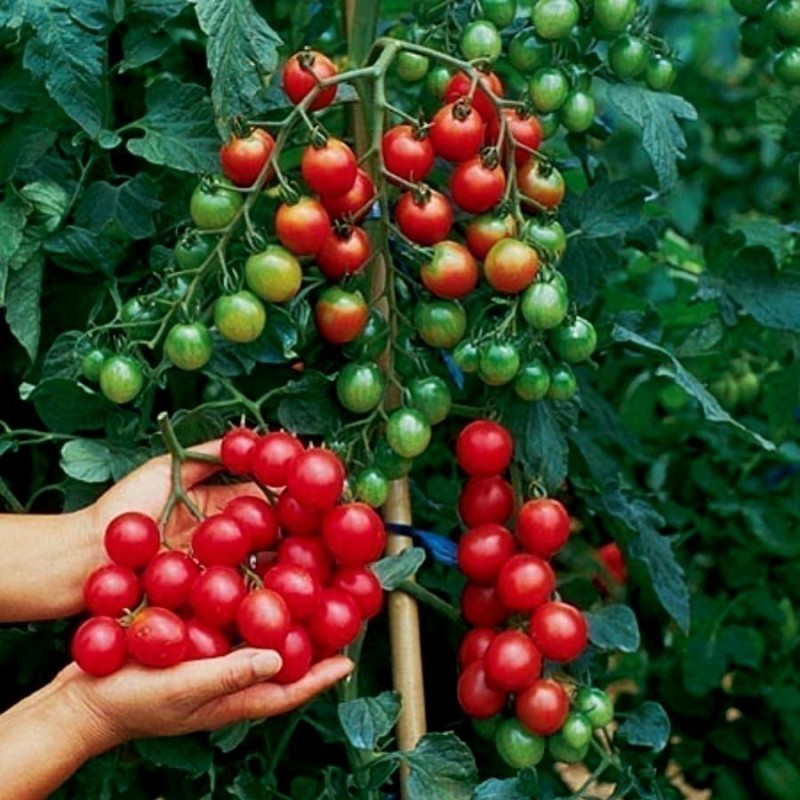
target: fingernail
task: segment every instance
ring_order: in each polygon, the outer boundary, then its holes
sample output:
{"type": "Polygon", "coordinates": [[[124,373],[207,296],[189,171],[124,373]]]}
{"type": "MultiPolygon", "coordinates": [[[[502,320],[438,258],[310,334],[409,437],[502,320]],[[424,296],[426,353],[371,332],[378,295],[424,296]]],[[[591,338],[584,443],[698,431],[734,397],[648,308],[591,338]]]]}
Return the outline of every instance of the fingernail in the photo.
{"type": "Polygon", "coordinates": [[[282,661],[278,653],[274,651],[263,651],[265,652],[255,654],[251,660],[251,665],[255,673],[258,677],[267,678],[271,677],[279,671],[282,665],[282,661]]]}

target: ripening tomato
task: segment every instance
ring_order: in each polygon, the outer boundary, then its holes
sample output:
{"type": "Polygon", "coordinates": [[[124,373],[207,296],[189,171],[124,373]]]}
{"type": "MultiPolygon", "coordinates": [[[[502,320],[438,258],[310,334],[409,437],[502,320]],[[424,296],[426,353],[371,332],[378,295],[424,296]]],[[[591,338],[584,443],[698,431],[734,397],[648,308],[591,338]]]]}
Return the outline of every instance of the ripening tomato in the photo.
{"type": "Polygon", "coordinates": [[[362,619],[367,620],[377,615],[383,606],[383,589],[378,579],[372,571],[364,566],[353,565],[340,568],[333,575],[330,585],[345,591],[354,599],[360,610],[362,619]]]}
{"type": "Polygon", "coordinates": [[[466,525],[472,527],[488,523],[505,524],[513,514],[515,505],[514,488],[500,476],[489,476],[472,478],[464,485],[459,498],[459,514],[466,525]]]}
{"type": "Polygon", "coordinates": [[[566,603],[553,601],[539,606],[532,614],[530,625],[530,635],[544,657],[551,660],[561,662],[570,662],[579,657],[588,644],[588,627],[586,619],[580,610],[566,603]]]}
{"type": "Polygon", "coordinates": [[[418,182],[424,180],[433,166],[435,159],[435,150],[427,134],[422,130],[407,124],[402,124],[389,129],[382,138],[381,148],[383,164],[388,173],[407,181],[418,182]]]}
{"type": "Polygon", "coordinates": [[[88,674],[99,677],[113,673],[120,669],[127,659],[127,650],[125,632],[119,622],[109,616],[97,616],[84,621],[74,635],[71,644],[71,655],[81,669],[88,674]]]}
{"type": "Polygon", "coordinates": [[[113,519],[107,526],[104,537],[105,550],[111,560],[115,563],[135,570],[146,566],[159,550],[161,538],[158,526],[152,518],[140,512],[124,512],[113,519]]]}
{"type": "MultiPolygon", "coordinates": [[[[472,99],[473,106],[488,125],[498,115],[489,93],[493,94],[497,98],[503,98],[503,88],[502,83],[495,73],[490,72],[480,75],[479,80],[479,86],[472,99]]],[[[469,97],[472,86],[472,79],[466,73],[458,72],[451,78],[444,91],[444,101],[449,104],[463,97],[469,97]]]]}
{"type": "Polygon", "coordinates": [[[315,308],[315,316],[318,329],[323,339],[332,344],[338,345],[353,341],[363,332],[367,322],[369,312],[367,304],[360,291],[348,291],[336,286],[331,286],[323,291],[320,295],[315,308]]]}
{"type": "Polygon", "coordinates": [[[483,524],[466,531],[461,537],[458,547],[458,564],[461,571],[472,581],[486,584],[494,582],[505,563],[517,552],[516,540],[509,530],[498,524],[483,524]]]}
{"type": "Polygon", "coordinates": [[[529,612],[547,602],[555,589],[555,577],[550,564],[537,556],[525,553],[515,555],[504,564],[497,578],[497,590],[500,601],[508,609],[521,612],[529,612]]]}
{"type": "Polygon", "coordinates": [[[287,469],[287,488],[294,498],[303,505],[320,510],[324,510],[334,505],[342,493],[346,475],[344,465],[337,455],[325,448],[310,448],[299,455],[290,462],[287,469]]]}
{"type": "Polygon", "coordinates": [[[456,345],[463,337],[466,331],[467,321],[466,314],[463,308],[457,301],[447,300],[438,300],[418,303],[415,314],[415,324],[420,336],[425,343],[432,347],[450,348],[456,345]]]}
{"type": "Polygon", "coordinates": [[[320,585],[327,585],[332,571],[332,559],[322,539],[317,536],[308,536],[296,537],[292,536],[283,540],[278,549],[277,565],[291,565],[300,567],[310,573],[320,585]]]}
{"type": "Polygon", "coordinates": [[[316,262],[325,276],[330,280],[335,281],[339,280],[345,276],[353,274],[363,268],[368,261],[371,253],[371,245],[369,237],[363,228],[355,226],[342,230],[333,230],[316,254],[316,262]]]}
{"type": "Polygon", "coordinates": [[[597,554],[598,557],[614,581],[623,586],[627,581],[627,569],[624,556],[619,546],[616,542],[610,542],[598,549],[597,554]]]}
{"type": "Polygon", "coordinates": [[[578,711],[587,718],[593,728],[603,728],[610,724],[614,717],[614,710],[612,701],[604,691],[598,688],[583,688],[575,695],[575,706],[578,711]]]}
{"type": "Polygon", "coordinates": [[[433,117],[429,134],[431,142],[438,156],[450,161],[461,162],[477,154],[483,142],[485,122],[479,113],[473,109],[470,102],[462,98],[441,108],[433,117]]]}
{"type": "Polygon", "coordinates": [[[517,170],[517,182],[523,201],[529,201],[534,206],[548,210],[554,210],[559,206],[563,199],[566,189],[563,177],[559,171],[550,165],[545,165],[535,159],[531,159],[517,170]]]}
{"type": "Polygon", "coordinates": [[[234,568],[222,566],[212,566],[203,571],[196,579],[191,587],[189,602],[196,617],[207,624],[219,627],[229,625],[234,621],[239,605],[248,592],[241,576],[234,568]]]}
{"type": "Polygon", "coordinates": [[[336,380],[336,390],[338,399],[346,409],[354,413],[361,414],[367,413],[377,407],[383,398],[385,387],[385,380],[378,366],[373,362],[349,362],[341,370],[336,380]]]}
{"type": "Polygon", "coordinates": [[[493,639],[484,656],[484,664],[488,683],[498,689],[507,692],[519,692],[527,688],[541,676],[542,657],[529,636],[518,630],[508,630],[500,633],[493,639]]]}
{"type": "MultiPolygon", "coordinates": [[[[515,146],[515,160],[517,167],[522,166],[540,146],[543,138],[541,125],[535,116],[519,108],[503,109],[503,115],[507,125],[506,135],[515,146]]],[[[488,145],[497,145],[500,129],[499,123],[495,122],[491,126],[487,126],[486,141],[488,145]]],[[[508,151],[507,140],[503,146],[503,153],[508,151]]]]}
{"type": "Polygon", "coordinates": [[[559,283],[553,280],[543,280],[534,283],[526,289],[522,297],[521,308],[524,319],[536,330],[549,330],[558,327],[565,319],[568,311],[569,301],[568,294],[559,283]]]}
{"type": "Polygon", "coordinates": [[[261,129],[255,129],[244,137],[232,136],[227,143],[220,148],[219,157],[223,172],[234,184],[244,187],[248,187],[253,185],[266,166],[272,154],[275,143],[273,138],[268,132],[261,129]]]}
{"type": "Polygon", "coordinates": [[[496,243],[487,254],[484,264],[484,272],[488,283],[499,292],[510,293],[519,293],[528,287],[535,279],[538,273],[539,259],[535,250],[520,240],[512,238],[506,238],[496,243]]]}
{"type": "Polygon", "coordinates": [[[228,502],[224,508],[223,513],[235,521],[246,535],[250,543],[250,552],[257,552],[269,549],[275,544],[279,535],[279,524],[277,512],[273,506],[261,497],[246,495],[241,495],[228,502]]]}
{"type": "Polygon", "coordinates": [[[461,298],[473,291],[478,283],[479,275],[477,263],[468,249],[459,243],[453,241],[445,240],[434,245],[432,258],[420,267],[420,275],[423,285],[437,297],[449,299],[461,298]]]}
{"type": "Polygon", "coordinates": [[[492,163],[493,159],[489,159],[479,156],[475,156],[460,163],[451,176],[450,188],[453,200],[458,206],[467,212],[477,214],[487,211],[498,203],[502,198],[506,185],[505,173],[499,163],[492,163]]]}
{"type": "Polygon", "coordinates": [[[192,586],[200,573],[200,569],[196,562],[179,550],[171,550],[160,553],[149,563],[142,576],[142,585],[149,605],[161,607],[176,611],[188,606],[192,586]]]}
{"type": "Polygon", "coordinates": [[[88,576],[83,585],[83,597],[85,606],[92,615],[99,616],[120,617],[127,610],[134,610],[141,600],[142,592],[137,576],[130,568],[121,566],[117,564],[108,564],[95,570],[88,576]]]}
{"type": "Polygon", "coordinates": [[[262,484],[272,487],[282,487],[286,485],[288,464],[298,455],[304,451],[302,443],[295,437],[284,431],[274,431],[266,433],[260,437],[255,446],[251,460],[253,476],[262,484]]]}
{"type": "Polygon", "coordinates": [[[144,385],[144,377],[140,363],[130,356],[116,354],[109,357],[103,362],[99,376],[99,382],[102,393],[110,401],[119,404],[129,403],[138,396],[144,385]]]}
{"type": "Polygon", "coordinates": [[[308,630],[313,642],[320,645],[325,649],[338,650],[352,643],[357,637],[361,627],[362,620],[360,610],[356,602],[350,594],[342,589],[332,587],[323,589],[319,606],[307,621],[308,630]]]}
{"type": "Polygon", "coordinates": [[[464,669],[472,663],[483,659],[487,650],[498,633],[491,628],[483,627],[477,628],[473,628],[465,635],[460,644],[458,652],[458,661],[461,668],[464,669]]]}
{"type": "Polygon", "coordinates": [[[403,193],[397,203],[394,213],[395,219],[400,230],[411,241],[426,246],[432,245],[445,239],[451,229],[453,218],[452,208],[446,197],[437,191],[426,188],[421,191],[414,190],[403,193]]]}
{"type": "Polygon", "coordinates": [[[295,297],[301,288],[303,275],[300,263],[293,253],[277,244],[270,244],[265,247],[263,251],[251,254],[245,262],[245,277],[247,285],[258,297],[269,302],[278,303],[287,302],[295,297]]]}
{"type": "Polygon", "coordinates": [[[356,477],[353,488],[355,498],[375,508],[379,508],[385,504],[389,495],[389,480],[385,472],[377,467],[369,467],[360,471],[356,477]]]}
{"type": "Polygon", "coordinates": [[[398,408],[392,412],[387,423],[386,432],[386,439],[392,450],[402,457],[408,459],[415,458],[427,449],[432,434],[431,427],[424,415],[418,410],[411,408],[398,408]]]}
{"type": "Polygon", "coordinates": [[[562,727],[569,713],[569,698],[563,687],[555,681],[550,679],[541,679],[536,681],[524,692],[517,696],[515,706],[516,715],[522,724],[529,730],[541,736],[551,735],[562,727]]]}
{"type": "Polygon", "coordinates": [[[505,708],[508,698],[506,692],[494,688],[488,683],[484,664],[480,661],[475,661],[466,667],[459,678],[457,686],[458,702],[465,713],[474,718],[483,719],[493,716],[505,708]]]}
{"type": "Polygon", "coordinates": [[[219,628],[197,619],[192,618],[185,621],[188,642],[186,651],[183,660],[187,661],[220,657],[228,654],[232,648],[230,640],[219,628]]]}
{"type": "Polygon", "coordinates": [[[501,474],[510,466],[513,450],[513,440],[508,430],[498,423],[489,420],[481,419],[470,423],[461,430],[456,443],[456,455],[459,466],[472,477],[484,477],[501,474]]]}
{"type": "Polygon", "coordinates": [[[465,230],[465,238],[470,251],[478,260],[483,260],[494,245],[506,238],[514,237],[517,232],[517,222],[511,214],[502,217],[490,214],[486,214],[469,220],[465,230]]]}
{"type": "Polygon", "coordinates": [[[314,255],[323,245],[331,233],[331,223],[327,212],[318,199],[307,197],[300,197],[296,203],[282,203],[276,212],[275,223],[276,233],[282,245],[296,255],[314,255]]]}
{"type": "Polygon", "coordinates": [[[171,327],[164,342],[164,355],[177,368],[188,371],[200,369],[207,364],[211,357],[213,348],[211,335],[206,325],[201,322],[175,324],[171,327]]]}
{"type": "Polygon", "coordinates": [[[370,176],[364,169],[358,168],[355,180],[351,188],[342,194],[336,195],[323,195],[319,200],[332,219],[351,219],[356,222],[363,218],[367,213],[375,197],[375,189],[374,184],[370,176]]]}
{"type": "Polygon", "coordinates": [[[233,294],[220,296],[214,304],[214,322],[219,333],[223,338],[236,343],[249,343],[255,341],[262,333],[266,325],[267,316],[265,307],[256,295],[247,290],[242,290],[233,294]]]}
{"type": "Polygon", "coordinates": [[[318,147],[313,144],[306,147],[301,158],[301,173],[304,181],[313,192],[322,195],[340,195],[350,190],[355,182],[358,167],[356,157],[351,148],[344,142],[335,138],[330,138],[318,147]]]}
{"type": "Polygon", "coordinates": [[[566,544],[570,533],[570,519],[565,507],[557,500],[550,498],[540,498],[524,502],[518,513],[515,530],[524,548],[531,553],[548,560],[566,544]]]}
{"type": "Polygon", "coordinates": [[[275,649],[281,647],[291,626],[291,616],[287,604],[278,593],[266,588],[261,588],[250,592],[243,600],[238,608],[236,620],[239,633],[247,644],[254,647],[275,649]]]}
{"type": "Polygon", "coordinates": [[[280,494],[277,505],[277,512],[281,528],[285,534],[294,537],[314,536],[319,533],[321,525],[321,511],[306,507],[299,503],[287,490],[280,494]]]}
{"type": "Polygon", "coordinates": [[[142,665],[162,668],[175,665],[182,660],[188,646],[188,636],[184,622],[172,611],[157,607],[147,607],[138,613],[125,631],[126,641],[128,652],[133,659],[142,665]]]}
{"type": "Polygon", "coordinates": [[[506,620],[511,612],[501,601],[495,586],[472,583],[467,583],[461,597],[461,611],[466,622],[473,626],[480,627],[493,627],[500,624],[506,620]]]}
{"type": "Polygon", "coordinates": [[[366,503],[354,502],[335,506],[325,512],[322,522],[322,538],[337,563],[346,566],[360,566],[378,559],[383,552],[386,542],[386,534],[383,522],[378,514],[366,503]]]}
{"type": "MultiPolygon", "coordinates": [[[[305,50],[291,56],[284,65],[282,74],[283,88],[290,100],[296,105],[300,104],[312,91],[316,89],[320,80],[324,80],[336,75],[338,71],[334,63],[326,56],[316,51],[310,50],[305,50]]],[[[334,85],[321,89],[309,106],[309,110],[319,110],[329,105],[333,100],[336,94],[337,87],[334,85]]]]}

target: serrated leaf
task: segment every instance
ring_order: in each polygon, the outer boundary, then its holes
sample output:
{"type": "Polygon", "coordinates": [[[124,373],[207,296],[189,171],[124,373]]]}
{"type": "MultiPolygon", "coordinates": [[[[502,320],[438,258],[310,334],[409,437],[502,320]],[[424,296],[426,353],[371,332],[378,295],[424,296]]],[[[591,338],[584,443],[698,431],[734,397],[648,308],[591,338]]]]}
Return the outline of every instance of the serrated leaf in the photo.
{"type": "Polygon", "coordinates": [[[192,173],[203,172],[212,172],[218,168],[219,138],[214,126],[211,103],[202,87],[192,84],[185,84],[173,78],[165,77],[154,82],[148,87],[145,98],[148,114],[128,126],[144,131],[144,137],[129,140],[126,145],[128,150],[152,163],[192,173]]]}
{"type": "Polygon", "coordinates": [[[578,236],[570,241],[560,269],[568,280],[570,299],[581,308],[593,301],[599,289],[605,285],[608,272],[619,267],[622,262],[623,238],[619,236],[601,239],[594,239],[578,236]]]}
{"type": "Polygon", "coordinates": [[[20,61],[16,60],[5,65],[0,71],[2,78],[0,82],[0,108],[18,114],[37,107],[44,103],[50,102],[49,97],[42,84],[32,80],[30,73],[24,70],[20,61]]]}
{"type": "Polygon", "coordinates": [[[29,398],[33,403],[37,413],[49,430],[64,433],[74,433],[78,431],[99,429],[103,427],[106,417],[113,407],[100,393],[91,390],[74,380],[58,377],[53,377],[42,381],[33,389],[29,398]]]}
{"type": "Polygon", "coordinates": [[[531,795],[521,786],[518,778],[502,779],[497,779],[493,778],[481,783],[476,789],[474,795],[473,800],[530,800],[531,795]]]}
{"type": "Polygon", "coordinates": [[[617,342],[634,346],[656,354],[662,359],[666,359],[668,363],[657,368],[656,375],[669,377],[691,396],[699,402],[705,418],[710,421],[723,423],[732,426],[764,449],[770,451],[777,449],[773,443],[731,417],[720,405],[714,396],[705,388],[701,382],[685,369],[673,354],[642,336],[616,323],[612,330],[612,339],[617,342]]]}
{"type": "Polygon", "coordinates": [[[477,781],[477,769],[473,755],[468,746],[453,733],[433,733],[424,735],[413,751],[404,753],[404,760],[409,769],[406,787],[408,800],[470,800],[477,781]]]}
{"type": "Polygon", "coordinates": [[[148,26],[140,25],[127,30],[123,37],[122,44],[124,57],[119,66],[120,73],[148,64],[158,59],[169,50],[173,43],[172,37],[161,31],[154,32],[148,26]]]}
{"type": "Polygon", "coordinates": [[[80,374],[80,359],[78,347],[79,342],[85,341],[85,332],[72,330],[60,333],[48,350],[44,357],[39,377],[43,380],[50,378],[61,378],[74,379],[80,374]]]}
{"type": "Polygon", "coordinates": [[[640,635],[636,616],[629,607],[622,605],[607,605],[597,611],[585,613],[589,628],[589,637],[592,644],[603,650],[614,650],[629,653],[636,652],[640,645],[640,635]]]}
{"type": "Polygon", "coordinates": [[[50,116],[48,125],[47,110],[40,113],[27,113],[0,126],[0,181],[8,181],[19,172],[36,164],[50,149],[58,138],[58,131],[54,124],[55,120],[50,116]]]}
{"type": "Polygon", "coordinates": [[[50,234],[58,228],[69,205],[69,195],[64,187],[53,181],[35,181],[22,187],[20,193],[33,207],[34,213],[33,222],[39,225],[50,234]]]}
{"type": "Polygon", "coordinates": [[[350,743],[358,749],[374,750],[381,739],[389,734],[395,726],[401,710],[401,698],[397,692],[387,691],[375,697],[363,697],[341,703],[337,706],[337,713],[343,730],[350,743]]]}
{"type": "Polygon", "coordinates": [[[582,194],[577,196],[570,208],[570,217],[577,223],[576,228],[581,235],[590,238],[604,238],[624,234],[635,228],[641,223],[646,193],[640,184],[632,180],[627,179],[616,181],[602,181],[592,185],[582,194]]]}
{"type": "Polygon", "coordinates": [[[179,15],[189,4],[189,0],[126,0],[127,14],[136,15],[145,18],[155,31],[162,28],[165,24],[179,15]]]}
{"type": "Polygon", "coordinates": [[[195,0],[195,10],[201,28],[207,35],[207,62],[213,78],[212,99],[216,115],[222,123],[223,131],[234,117],[247,116],[253,109],[254,101],[265,86],[278,61],[277,49],[282,43],[281,39],[255,10],[250,0],[195,0]]]}
{"type": "Polygon", "coordinates": [[[40,306],[44,268],[44,259],[38,254],[21,269],[12,270],[8,276],[5,293],[6,321],[12,333],[25,350],[32,361],[36,359],[41,331],[41,310],[40,306]]]}
{"type": "Polygon", "coordinates": [[[774,141],[782,144],[789,150],[795,151],[800,149],[800,129],[798,125],[797,106],[796,99],[789,92],[782,92],[760,97],[756,101],[756,119],[761,132],[774,141]]]}
{"type": "Polygon", "coordinates": [[[422,548],[410,547],[397,555],[385,557],[372,564],[370,568],[378,578],[383,589],[387,591],[393,591],[404,581],[414,576],[425,560],[425,553],[422,548]]]}
{"type": "Polygon", "coordinates": [[[135,744],[136,749],[145,760],[157,766],[163,766],[189,773],[192,777],[198,777],[207,773],[213,768],[213,755],[210,749],[191,737],[179,737],[159,738],[138,740],[135,744]]]}
{"type": "Polygon", "coordinates": [[[670,727],[669,719],[661,704],[649,701],[644,703],[629,716],[617,731],[617,735],[632,745],[647,748],[657,753],[662,751],[669,741],[670,727]]]}
{"type": "Polygon", "coordinates": [[[654,92],[637,85],[618,83],[611,86],[608,93],[610,101],[628,118],[643,130],[643,145],[652,163],[658,177],[661,190],[667,192],[673,190],[678,178],[677,161],[683,157],[687,146],[685,137],[677,120],[697,120],[697,113],[693,106],[682,98],[671,94],[654,92]]]}
{"type": "Polygon", "coordinates": [[[158,198],[157,188],[149,177],[142,173],[130,180],[117,186],[103,181],[98,181],[91,184],[86,188],[76,212],[76,224],[98,233],[124,234],[133,239],[140,239],[152,236],[155,231],[153,215],[162,205],[158,198]]]}
{"type": "Polygon", "coordinates": [[[47,239],[43,248],[53,256],[55,261],[67,269],[81,273],[100,273],[111,276],[124,257],[125,253],[123,246],[115,240],[89,229],[69,225],[47,239]]]}
{"type": "Polygon", "coordinates": [[[14,193],[9,192],[0,204],[0,306],[5,304],[5,290],[9,266],[12,258],[23,241],[23,233],[27,220],[27,210],[24,203],[14,193]]]}
{"type": "Polygon", "coordinates": [[[769,373],[765,376],[762,384],[765,404],[771,431],[777,440],[781,441],[790,436],[796,423],[795,417],[797,408],[800,404],[800,361],[791,365],[769,373]]]}

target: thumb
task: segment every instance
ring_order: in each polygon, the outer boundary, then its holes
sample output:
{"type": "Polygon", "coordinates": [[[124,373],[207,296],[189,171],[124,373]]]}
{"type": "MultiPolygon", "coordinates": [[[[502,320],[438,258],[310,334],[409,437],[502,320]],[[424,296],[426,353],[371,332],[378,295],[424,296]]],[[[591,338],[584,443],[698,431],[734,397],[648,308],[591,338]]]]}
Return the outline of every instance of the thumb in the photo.
{"type": "Polygon", "coordinates": [[[269,680],[283,667],[281,658],[277,651],[245,648],[221,657],[185,662],[179,678],[184,687],[183,692],[202,702],[218,697],[232,694],[254,685],[269,680]]]}

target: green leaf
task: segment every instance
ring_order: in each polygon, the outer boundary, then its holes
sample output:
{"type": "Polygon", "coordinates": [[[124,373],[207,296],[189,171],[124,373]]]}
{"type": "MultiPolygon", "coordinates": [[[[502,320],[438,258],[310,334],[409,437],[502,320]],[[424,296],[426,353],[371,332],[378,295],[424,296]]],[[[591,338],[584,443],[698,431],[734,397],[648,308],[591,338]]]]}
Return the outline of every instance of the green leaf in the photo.
{"type": "MultiPolygon", "coordinates": [[[[22,170],[29,168],[37,164],[50,149],[58,138],[57,119],[63,121],[63,117],[51,115],[46,107],[32,113],[28,113],[0,126],[0,182],[9,180],[22,170]]],[[[54,109],[55,107],[48,97],[48,102],[54,109]]]]}
{"type": "Polygon", "coordinates": [[[111,276],[124,259],[125,251],[122,244],[109,237],[97,232],[84,228],[70,225],[47,239],[43,248],[53,256],[55,261],[65,268],[78,273],[100,273],[111,276]]]}
{"type": "Polygon", "coordinates": [[[47,352],[44,357],[39,377],[43,380],[50,378],[59,378],[76,379],[80,372],[80,358],[78,346],[79,342],[85,343],[85,332],[73,330],[60,333],[47,352]]]}
{"type": "Polygon", "coordinates": [[[640,635],[636,616],[628,606],[620,605],[608,605],[603,607],[598,611],[585,613],[589,628],[589,636],[591,643],[603,650],[614,650],[629,653],[636,652],[640,645],[640,635]]]}
{"type": "Polygon", "coordinates": [[[280,401],[277,411],[278,420],[282,426],[298,434],[311,435],[330,435],[338,428],[340,411],[334,395],[332,380],[320,372],[306,371],[301,379],[287,385],[285,391],[288,396],[280,401]]]}
{"type": "Polygon", "coordinates": [[[5,290],[10,262],[23,240],[23,233],[27,220],[28,210],[17,195],[10,191],[0,204],[0,307],[5,303],[5,290]]]}
{"type": "Polygon", "coordinates": [[[492,779],[482,782],[476,789],[472,800],[530,800],[531,796],[520,783],[519,778],[502,779],[492,779]]]}
{"type": "Polygon", "coordinates": [[[647,748],[657,753],[662,751],[668,743],[670,731],[670,724],[668,716],[660,704],[648,701],[644,703],[629,716],[617,731],[617,736],[625,740],[631,745],[647,748]]]}
{"type": "Polygon", "coordinates": [[[75,440],[66,443],[62,448],[60,465],[65,474],[75,479],[88,483],[103,483],[110,480],[112,475],[111,462],[112,458],[110,449],[101,441],[93,440],[75,440]]]}
{"type": "Polygon", "coordinates": [[[747,247],[764,247],[770,251],[776,263],[781,263],[792,240],[792,236],[787,229],[776,220],[769,218],[743,218],[731,222],[731,230],[739,232],[744,236],[747,247]]]}
{"type": "Polygon", "coordinates": [[[34,389],[29,398],[33,403],[37,413],[49,430],[64,433],[72,433],[82,430],[90,430],[102,428],[108,415],[113,407],[99,392],[95,392],[75,381],[61,377],[50,377],[40,382],[34,389]]]}
{"type": "Polygon", "coordinates": [[[762,385],[764,397],[764,403],[767,413],[772,434],[778,441],[782,441],[791,436],[795,425],[795,416],[800,396],[800,362],[796,362],[791,365],[769,373],[764,378],[762,385]]]}
{"type": "Polygon", "coordinates": [[[657,375],[670,378],[692,397],[699,402],[705,418],[710,421],[723,423],[733,427],[765,450],[775,451],[775,444],[745,426],[730,416],[720,405],[714,396],[704,387],[702,383],[684,368],[674,355],[648,339],[616,323],[612,330],[612,337],[614,341],[630,345],[656,354],[669,362],[656,370],[657,375]]]}
{"type": "Polygon", "coordinates": [[[22,268],[11,272],[8,276],[5,294],[6,320],[12,333],[23,347],[32,361],[36,359],[41,331],[41,312],[40,305],[44,267],[44,259],[37,255],[22,268]]]}
{"type": "Polygon", "coordinates": [[[342,728],[350,743],[358,749],[373,750],[377,747],[379,741],[390,733],[396,724],[401,708],[401,698],[397,692],[387,691],[375,697],[363,697],[338,704],[337,711],[342,728]]]}
{"type": "Polygon", "coordinates": [[[134,239],[146,238],[155,234],[154,213],[163,205],[158,199],[157,189],[152,180],[145,174],[140,174],[130,180],[116,186],[101,180],[91,184],[86,188],[76,212],[76,223],[95,232],[116,235],[122,234],[134,239]]]}
{"type": "Polygon", "coordinates": [[[145,18],[154,30],[158,30],[180,14],[189,4],[189,0],[126,0],[127,14],[145,18]]]}
{"type": "Polygon", "coordinates": [[[660,534],[659,530],[664,524],[664,519],[650,506],[640,499],[630,499],[617,489],[612,489],[602,495],[602,506],[615,522],[620,523],[633,535],[628,546],[628,552],[631,558],[642,561],[649,572],[653,588],[662,605],[684,631],[689,629],[689,592],[683,570],[676,560],[672,545],[672,539],[660,534]]]}
{"type": "Polygon", "coordinates": [[[234,117],[246,116],[253,111],[255,102],[278,63],[277,49],[282,43],[281,39],[255,10],[250,0],[196,0],[195,9],[200,26],[209,37],[206,48],[208,65],[213,78],[212,99],[216,115],[222,121],[223,132],[234,117]]]}
{"type": "Polygon", "coordinates": [[[213,768],[213,758],[212,751],[193,738],[185,736],[181,737],[155,738],[138,740],[135,744],[135,748],[145,760],[157,766],[175,769],[188,773],[193,777],[199,777],[210,772],[213,768]]]}
{"type": "Polygon", "coordinates": [[[33,207],[34,212],[32,222],[41,226],[46,232],[51,233],[59,227],[69,204],[69,195],[66,189],[59,184],[49,180],[31,182],[20,189],[20,193],[33,207]]]}
{"type": "Polygon", "coordinates": [[[241,722],[235,723],[219,730],[212,732],[210,736],[210,743],[224,753],[229,753],[238,747],[246,738],[250,730],[255,723],[246,720],[241,722]]]}
{"type": "Polygon", "coordinates": [[[393,591],[404,581],[414,576],[425,560],[426,555],[423,549],[418,547],[411,547],[394,556],[387,556],[372,564],[370,568],[378,578],[384,590],[393,591]]]}
{"type": "Polygon", "coordinates": [[[782,144],[791,150],[800,150],[800,142],[795,129],[790,136],[788,130],[790,121],[795,116],[797,108],[796,99],[789,92],[782,92],[760,97],[756,101],[756,120],[762,133],[774,141],[782,144]]]}
{"type": "Polygon", "coordinates": [[[409,773],[406,786],[408,800],[432,800],[432,798],[447,798],[447,800],[471,800],[477,780],[477,768],[470,748],[453,733],[432,733],[424,735],[413,751],[404,753],[404,760],[409,769],[409,773]]]}
{"type": "Polygon", "coordinates": [[[627,233],[641,223],[646,193],[641,184],[629,179],[614,181],[602,181],[592,185],[582,194],[577,196],[570,210],[570,215],[575,221],[580,234],[588,238],[605,238],[627,233]]]}
{"type": "Polygon", "coordinates": [[[687,146],[685,137],[677,120],[697,120],[697,113],[693,106],[685,100],[675,95],[654,92],[637,85],[619,83],[611,86],[608,93],[610,99],[620,112],[643,130],[643,145],[656,171],[662,192],[668,192],[673,189],[678,179],[677,161],[683,157],[687,146]]]}
{"type": "Polygon", "coordinates": [[[126,145],[130,152],[143,158],[151,163],[193,173],[215,171],[218,167],[219,138],[213,124],[211,103],[202,87],[192,84],[185,84],[173,78],[165,77],[157,80],[148,86],[145,97],[147,115],[128,126],[144,131],[144,137],[129,140],[126,145]]]}

